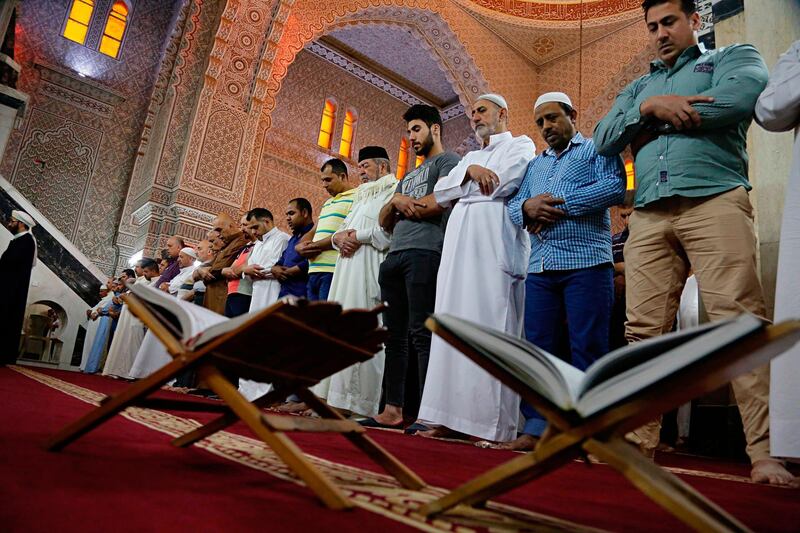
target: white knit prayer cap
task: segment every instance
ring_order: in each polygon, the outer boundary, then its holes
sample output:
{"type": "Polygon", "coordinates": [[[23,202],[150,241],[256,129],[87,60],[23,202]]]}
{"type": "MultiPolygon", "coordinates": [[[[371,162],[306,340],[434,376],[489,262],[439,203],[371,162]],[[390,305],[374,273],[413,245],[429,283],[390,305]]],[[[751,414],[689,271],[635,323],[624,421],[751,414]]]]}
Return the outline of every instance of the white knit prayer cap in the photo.
{"type": "Polygon", "coordinates": [[[108,290],[108,287],[104,284],[101,285],[99,290],[108,290]]]}
{"type": "Polygon", "coordinates": [[[574,109],[574,107],[568,95],[562,92],[549,92],[543,94],[539,96],[534,105],[534,109],[538,108],[542,104],[553,102],[563,103],[574,109]]]}
{"type": "Polygon", "coordinates": [[[193,259],[197,259],[197,255],[195,250],[193,248],[189,247],[185,247],[180,250],[180,252],[193,258],[193,259]]]}
{"type": "Polygon", "coordinates": [[[492,102],[498,106],[502,109],[508,110],[508,105],[504,97],[498,94],[494,93],[488,93],[482,95],[478,97],[476,101],[479,100],[486,100],[492,102]]]}
{"type": "Polygon", "coordinates": [[[29,229],[36,226],[36,222],[30,215],[23,211],[17,210],[12,210],[11,216],[15,219],[21,222],[26,225],[29,229]]]}

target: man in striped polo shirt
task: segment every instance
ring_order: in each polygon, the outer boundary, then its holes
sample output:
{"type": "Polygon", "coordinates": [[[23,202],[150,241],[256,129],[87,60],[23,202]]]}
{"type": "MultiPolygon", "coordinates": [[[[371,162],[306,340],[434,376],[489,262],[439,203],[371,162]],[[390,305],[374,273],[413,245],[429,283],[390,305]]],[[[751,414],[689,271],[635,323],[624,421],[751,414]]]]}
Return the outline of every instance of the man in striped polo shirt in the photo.
{"type": "MultiPolygon", "coordinates": [[[[530,231],[531,253],[526,281],[524,329],[527,340],[541,348],[570,362],[582,370],[609,351],[609,324],[613,300],[613,265],[609,207],[623,203],[626,183],[623,163],[619,156],[607,157],[598,154],[592,140],[582,136],[575,127],[577,114],[568,96],[560,91],[540,95],[534,106],[536,124],[548,145],[547,149],[530,162],[519,190],[508,204],[509,216],[514,223],[530,231]],[[564,315],[567,323],[570,352],[558,354],[558,341],[563,335],[564,315]]],[[[545,419],[524,401],[521,408],[526,421],[521,437],[496,447],[509,449],[531,449],[545,429],[545,419]]]]}
{"type": "Polygon", "coordinates": [[[339,252],[331,245],[331,237],[339,228],[349,212],[353,204],[353,195],[356,190],[349,184],[347,167],[340,159],[334,158],[325,162],[321,168],[321,178],[322,184],[326,191],[331,197],[321,207],[317,225],[314,232],[309,232],[308,236],[296,246],[296,251],[310,260],[307,290],[307,296],[309,300],[327,300],[335,267],[339,252]]]}

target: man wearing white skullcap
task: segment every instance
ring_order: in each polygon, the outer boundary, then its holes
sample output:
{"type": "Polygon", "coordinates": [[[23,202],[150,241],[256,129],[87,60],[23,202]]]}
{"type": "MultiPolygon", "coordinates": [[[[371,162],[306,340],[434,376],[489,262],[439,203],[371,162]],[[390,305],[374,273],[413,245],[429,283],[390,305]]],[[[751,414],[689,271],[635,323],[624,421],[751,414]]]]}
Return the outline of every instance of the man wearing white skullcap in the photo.
{"type": "MultiPolygon", "coordinates": [[[[439,205],[453,208],[446,228],[437,280],[435,312],[452,314],[517,336],[521,335],[525,270],[530,243],[523,229],[514,227],[508,215],[505,201],[516,192],[528,163],[535,155],[535,145],[526,135],[515,137],[508,130],[508,105],[502,95],[484,94],[473,103],[470,110],[472,127],[484,148],[469,153],[444,177],[435,184],[433,195],[439,205]]],[[[423,436],[447,436],[457,432],[495,441],[513,439],[516,435],[520,397],[435,335],[431,343],[429,363],[419,415],[420,423],[436,429],[419,430],[423,436]]]]}
{"type": "MultiPolygon", "coordinates": [[[[525,335],[530,342],[584,370],[592,363],[609,351],[610,314],[613,303],[613,265],[609,207],[623,202],[626,182],[623,163],[619,156],[607,157],[598,155],[592,140],[583,137],[574,126],[577,114],[569,97],[560,91],[542,94],[536,101],[534,111],[535,123],[549,147],[530,163],[518,192],[508,203],[510,218],[518,227],[530,230],[531,251],[525,285],[525,335]],[[567,317],[569,348],[565,353],[558,340],[562,337],[563,315],[567,317]]],[[[532,448],[545,428],[545,419],[524,402],[521,408],[527,422],[519,439],[500,447],[508,449],[532,448]]]]}
{"type": "Polygon", "coordinates": [[[32,268],[35,264],[37,255],[36,242],[30,230],[36,223],[30,215],[22,211],[14,210],[5,227],[12,233],[11,241],[0,259],[0,277],[4,284],[3,295],[0,299],[0,365],[15,363],[18,354],[20,335],[23,326],[28,290],[32,268]]]}
{"type": "Polygon", "coordinates": [[[168,292],[172,295],[182,299],[190,293],[192,289],[181,289],[182,286],[190,281],[195,268],[194,264],[197,258],[197,255],[194,249],[190,247],[183,247],[179,252],[177,262],[180,268],[179,272],[169,283],[169,287],[168,292]]]}

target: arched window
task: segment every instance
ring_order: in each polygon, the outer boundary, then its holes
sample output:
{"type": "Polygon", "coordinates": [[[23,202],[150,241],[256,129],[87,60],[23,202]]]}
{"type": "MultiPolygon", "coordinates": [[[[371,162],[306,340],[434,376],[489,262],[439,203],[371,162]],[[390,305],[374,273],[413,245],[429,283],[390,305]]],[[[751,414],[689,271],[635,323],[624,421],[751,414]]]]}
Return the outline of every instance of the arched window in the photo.
{"type": "Polygon", "coordinates": [[[415,160],[415,168],[419,167],[424,161],[425,160],[424,156],[417,156],[415,160]]]}
{"type": "Polygon", "coordinates": [[[401,140],[396,173],[396,177],[398,180],[403,178],[407,171],[408,165],[408,141],[404,136],[401,140]]]}
{"type": "Polygon", "coordinates": [[[625,161],[626,183],[626,190],[630,191],[636,189],[634,162],[630,160],[625,161]]]}
{"type": "Polygon", "coordinates": [[[319,134],[318,141],[318,145],[326,150],[330,150],[332,143],[333,131],[336,114],[336,103],[331,99],[326,99],[323,111],[319,134]]]}
{"type": "Polygon", "coordinates": [[[352,149],[352,143],[354,135],[355,124],[357,120],[356,114],[354,110],[348,109],[345,115],[342,132],[339,150],[339,154],[344,157],[349,158],[351,157],[352,149]]]}
{"type": "Polygon", "coordinates": [[[84,44],[86,39],[89,25],[94,8],[94,0],[73,0],[71,8],[62,34],[64,37],[80,44],[84,44]]]}
{"type": "Polygon", "coordinates": [[[113,5],[109,14],[99,48],[100,52],[116,59],[120,55],[122,40],[125,32],[129,10],[125,2],[120,1],[116,1],[113,5]]]}

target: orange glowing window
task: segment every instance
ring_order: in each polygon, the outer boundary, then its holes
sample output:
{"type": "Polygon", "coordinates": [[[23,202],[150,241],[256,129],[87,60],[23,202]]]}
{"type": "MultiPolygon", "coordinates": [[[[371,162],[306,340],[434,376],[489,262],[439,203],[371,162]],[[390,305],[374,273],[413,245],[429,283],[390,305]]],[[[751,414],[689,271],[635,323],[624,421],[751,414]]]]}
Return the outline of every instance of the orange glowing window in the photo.
{"type": "Polygon", "coordinates": [[[630,160],[625,161],[626,183],[626,190],[630,191],[635,189],[636,185],[635,179],[635,175],[634,162],[630,160]]]}
{"type": "Polygon", "coordinates": [[[339,149],[339,154],[347,158],[351,158],[352,144],[355,124],[357,119],[354,111],[349,108],[346,112],[344,121],[339,149]]]}
{"type": "Polygon", "coordinates": [[[330,98],[325,101],[318,139],[318,145],[324,149],[329,150],[332,144],[333,130],[336,113],[336,105],[330,98]]]}
{"type": "Polygon", "coordinates": [[[62,35],[68,39],[81,44],[85,43],[87,32],[94,8],[94,0],[73,0],[72,5],[62,35]]]}
{"type": "Polygon", "coordinates": [[[419,167],[424,161],[426,159],[422,156],[417,156],[415,160],[415,168],[419,167]]]}
{"type": "Polygon", "coordinates": [[[404,136],[401,140],[397,166],[396,177],[398,179],[402,179],[406,173],[408,166],[408,141],[404,136]]]}
{"type": "Polygon", "coordinates": [[[114,58],[118,58],[120,53],[122,40],[127,25],[128,9],[127,5],[121,1],[117,1],[113,5],[108,17],[103,35],[100,42],[99,51],[104,54],[114,58]]]}

